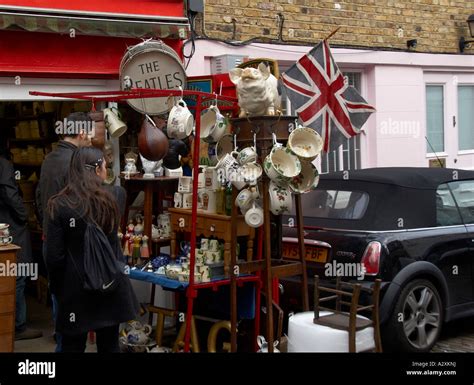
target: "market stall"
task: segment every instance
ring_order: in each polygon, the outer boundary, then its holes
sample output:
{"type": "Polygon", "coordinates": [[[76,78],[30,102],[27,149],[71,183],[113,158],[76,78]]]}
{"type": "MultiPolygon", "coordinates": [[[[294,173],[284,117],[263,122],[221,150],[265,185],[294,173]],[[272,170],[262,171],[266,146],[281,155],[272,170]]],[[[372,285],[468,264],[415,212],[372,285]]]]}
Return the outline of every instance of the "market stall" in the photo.
{"type": "MultiPolygon", "coordinates": [[[[293,127],[295,117],[285,118],[279,116],[261,120],[251,124],[252,120],[235,120],[232,133],[234,139],[233,147],[220,157],[218,170],[226,171],[222,183],[232,183],[233,196],[231,218],[224,215],[206,213],[202,208],[203,200],[199,201],[199,180],[207,184],[205,175],[201,175],[197,160],[193,164],[193,173],[197,178],[178,177],[178,194],[191,191],[190,201],[184,201],[184,195],[175,201],[176,209],[170,209],[171,221],[172,256],[176,262],[176,237],[178,233],[190,232],[190,242],[179,261],[180,265],[168,263],[161,273],[165,272],[165,277],[153,279],[142,272],[134,274],[134,270],[153,270],[146,259],[150,255],[143,255],[139,250],[143,251],[143,238],[134,234],[137,224],[133,225],[122,233],[124,240],[124,254],[132,257],[129,261],[132,268],[132,277],[149,281],[170,288],[186,288],[187,303],[184,340],[184,351],[189,350],[193,303],[199,288],[231,284],[231,351],[236,351],[237,312],[236,295],[238,282],[244,280],[255,280],[246,276],[252,274],[258,282],[260,276],[254,272],[263,271],[265,280],[266,298],[272,298],[272,278],[285,275],[305,274],[304,260],[299,263],[272,263],[271,256],[270,232],[269,228],[259,232],[259,241],[261,246],[265,232],[265,257],[263,261],[260,246],[255,257],[252,250],[255,229],[261,228],[264,223],[269,223],[270,210],[277,214],[289,208],[271,201],[271,196],[262,193],[263,210],[257,209],[256,200],[261,198],[252,194],[251,189],[269,191],[269,176],[274,179],[280,178],[279,171],[275,175],[264,165],[266,175],[263,179],[263,186],[259,181],[263,174],[259,162],[268,155],[273,145],[275,152],[284,148],[275,141],[288,139],[289,129],[293,127]],[[247,236],[246,261],[238,261],[237,248],[237,236],[247,236]],[[237,154],[241,164],[236,163],[233,153],[237,152],[237,140],[238,136],[243,143],[250,138],[254,139],[253,147],[246,147],[237,154]],[[247,202],[252,204],[253,210],[242,203],[242,194],[247,202]],[[218,238],[224,238],[223,254],[220,249],[218,238]],[[246,161],[249,149],[253,149],[254,154],[250,154],[251,161],[246,161]],[[178,284],[169,280],[177,279],[185,284],[178,284]],[[245,215],[238,215],[237,205],[245,215]],[[208,235],[215,235],[217,239],[207,239],[208,235]],[[197,247],[197,236],[200,236],[200,247],[197,247]],[[218,274],[217,264],[223,267],[218,274]],[[244,193],[236,193],[240,188],[244,193]],[[225,257],[221,263],[221,255],[225,257]],[[248,185],[250,189],[243,188],[248,185]]],[[[145,98],[194,96],[198,99],[194,109],[196,119],[195,126],[194,154],[199,154],[202,104],[208,101],[223,99],[232,102],[232,98],[192,91],[132,90],[127,91],[81,94],[47,94],[53,96],[90,100],[93,104],[103,101],[114,101],[118,102],[133,99],[139,100],[145,98]]],[[[300,188],[306,191],[315,187],[317,173],[312,172],[305,178],[304,185],[295,184],[294,189],[300,188]]],[[[294,154],[290,158],[292,164],[283,164],[298,176],[301,171],[301,164],[294,154]]],[[[268,341],[273,342],[272,312],[268,310],[268,341]]],[[[209,179],[210,188],[216,176],[214,172],[209,179]]],[[[130,171],[124,173],[125,179],[130,178],[130,171]]],[[[307,300],[306,288],[303,284],[303,294],[307,300]]],[[[32,95],[45,95],[40,92],[32,92],[32,95]]],[[[316,152],[318,145],[317,140],[314,145],[316,152]]],[[[284,149],[284,153],[289,155],[289,150],[284,149]]],[[[259,293],[255,304],[259,304],[259,293]]],[[[288,182],[291,176],[284,176],[288,182]]],[[[149,182],[156,180],[154,175],[149,182]]],[[[303,224],[299,221],[300,231],[303,224]]],[[[216,210],[214,205],[210,211],[216,210]]]]}
{"type": "MultiPolygon", "coordinates": [[[[190,212],[189,221],[194,226],[190,226],[189,261],[183,263],[188,269],[180,268],[179,275],[181,281],[187,283],[184,285],[177,285],[173,282],[170,283],[169,278],[177,278],[178,274],[173,275],[174,266],[169,266],[165,271],[165,276],[161,279],[151,281],[169,288],[188,287],[186,294],[188,299],[187,310],[186,325],[190,325],[190,319],[192,312],[193,301],[196,295],[196,280],[199,276],[199,287],[204,288],[212,285],[216,287],[221,284],[230,283],[229,279],[223,279],[226,274],[219,274],[211,279],[209,270],[207,280],[209,282],[206,286],[206,279],[201,283],[202,275],[190,274],[187,276],[186,271],[193,271],[196,264],[196,242],[197,228],[195,224],[198,223],[198,203],[197,199],[192,199],[191,205],[187,206],[190,212]],[[222,281],[217,286],[211,283],[215,281],[222,281]]],[[[141,100],[145,98],[164,97],[168,98],[169,96],[180,97],[189,95],[197,97],[197,102],[195,108],[196,122],[194,148],[195,154],[199,153],[200,120],[201,110],[201,105],[207,101],[216,99],[216,95],[192,91],[131,90],[113,92],[81,94],[74,93],[66,94],[46,94],[39,92],[32,92],[31,95],[46,96],[55,96],[65,98],[72,98],[82,100],[90,100],[93,104],[105,101],[113,101],[118,102],[133,99],[141,100]]],[[[129,260],[132,267],[131,277],[134,277],[134,268],[147,270],[150,266],[147,260],[141,261],[138,260],[145,256],[140,252],[143,250],[143,237],[134,234],[138,223],[130,224],[127,225],[127,230],[123,229],[124,247],[124,255],[133,257],[129,260]],[[135,260],[133,256],[137,249],[140,250],[135,260]]],[[[230,271],[229,263],[232,263],[227,259],[227,266],[218,260],[220,256],[219,245],[214,253],[215,259],[213,259],[211,265],[215,262],[222,267],[222,271],[230,271]]],[[[134,172],[129,170],[123,173],[123,179],[127,184],[132,180],[134,176],[129,174],[134,172]]],[[[144,183],[155,184],[163,181],[162,177],[156,177],[154,176],[144,183]]],[[[198,161],[194,161],[194,175],[199,175],[199,166],[198,161]]],[[[193,191],[197,191],[198,178],[193,178],[192,183],[193,191]]],[[[235,103],[231,97],[217,96],[220,99],[235,103]]],[[[187,327],[185,336],[186,344],[189,344],[189,326],[187,327]]],[[[149,223],[145,222],[145,227],[148,233],[150,232],[149,223]]],[[[177,220],[178,222],[188,215],[184,213],[177,220]]],[[[234,237],[232,244],[236,249],[236,242],[234,237]]],[[[186,261],[187,255],[186,253],[182,261],[186,261]]],[[[140,280],[140,272],[135,276],[140,280]]],[[[216,226],[216,232],[219,232],[219,226],[216,226]]],[[[182,177],[177,180],[187,180],[182,177]]],[[[197,197],[196,192],[192,197],[197,197]]],[[[215,241],[210,242],[215,246],[215,241]]],[[[185,350],[189,348],[185,345],[185,350]]],[[[169,177],[174,180],[177,178],[169,177]]],[[[146,281],[150,278],[144,278],[146,281]]]]}

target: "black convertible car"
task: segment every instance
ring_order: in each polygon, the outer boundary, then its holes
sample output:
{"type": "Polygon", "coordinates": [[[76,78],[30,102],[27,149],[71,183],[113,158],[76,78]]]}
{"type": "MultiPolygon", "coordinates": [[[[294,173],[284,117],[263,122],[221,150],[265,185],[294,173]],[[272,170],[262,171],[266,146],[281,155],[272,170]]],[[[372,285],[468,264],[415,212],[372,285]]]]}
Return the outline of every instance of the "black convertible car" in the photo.
{"type": "MultiPolygon", "coordinates": [[[[375,168],[322,175],[317,190],[302,196],[305,230],[306,256],[310,274],[316,273],[329,279],[339,275],[348,280],[356,280],[367,285],[377,277],[383,281],[380,309],[384,348],[414,352],[429,351],[438,338],[443,322],[474,315],[474,171],[426,168],[375,168]]],[[[283,235],[282,254],[284,258],[294,258],[297,253],[294,216],[283,218],[283,235]]],[[[298,309],[298,290],[294,290],[293,279],[283,281],[282,305],[289,311],[298,309]]]]}

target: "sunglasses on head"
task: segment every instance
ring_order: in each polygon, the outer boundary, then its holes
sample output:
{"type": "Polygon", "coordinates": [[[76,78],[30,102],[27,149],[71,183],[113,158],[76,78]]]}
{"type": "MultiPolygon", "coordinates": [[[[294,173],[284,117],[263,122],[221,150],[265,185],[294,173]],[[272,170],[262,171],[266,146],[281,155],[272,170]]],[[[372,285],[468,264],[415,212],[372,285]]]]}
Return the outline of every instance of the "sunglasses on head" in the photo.
{"type": "Polygon", "coordinates": [[[101,166],[103,162],[103,158],[100,158],[95,161],[94,162],[85,164],[85,167],[91,169],[95,170],[96,167],[100,167],[101,166]]]}

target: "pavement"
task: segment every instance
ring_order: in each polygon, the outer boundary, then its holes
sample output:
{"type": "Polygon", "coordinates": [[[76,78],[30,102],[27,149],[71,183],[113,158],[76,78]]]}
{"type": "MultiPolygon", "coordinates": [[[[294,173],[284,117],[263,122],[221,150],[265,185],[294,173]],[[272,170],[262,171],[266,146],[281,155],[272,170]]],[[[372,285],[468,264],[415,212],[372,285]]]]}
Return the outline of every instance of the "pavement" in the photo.
{"type": "MultiPolygon", "coordinates": [[[[49,352],[54,353],[56,346],[54,338],[54,324],[52,320],[52,313],[51,308],[39,302],[34,298],[27,295],[27,327],[38,329],[43,332],[43,337],[35,339],[15,341],[14,348],[14,352],[19,353],[32,353],[49,352]]],[[[96,345],[88,341],[86,348],[86,352],[97,352],[96,345]]]]}
{"type": "MultiPolygon", "coordinates": [[[[28,316],[28,327],[43,330],[43,337],[37,339],[16,341],[15,342],[14,352],[23,352],[27,353],[36,352],[54,352],[56,345],[53,336],[54,326],[52,320],[51,308],[39,302],[33,297],[27,296],[28,316]]],[[[441,336],[439,341],[431,351],[437,353],[444,352],[448,353],[453,352],[474,352],[474,317],[451,322],[444,325],[441,336]]],[[[88,340],[86,350],[86,352],[96,352],[96,345],[92,342],[88,340]]]]}
{"type": "Polygon", "coordinates": [[[441,336],[438,342],[432,350],[432,352],[438,353],[443,352],[450,352],[465,353],[474,352],[474,317],[471,317],[451,322],[444,325],[441,334],[441,336]]]}

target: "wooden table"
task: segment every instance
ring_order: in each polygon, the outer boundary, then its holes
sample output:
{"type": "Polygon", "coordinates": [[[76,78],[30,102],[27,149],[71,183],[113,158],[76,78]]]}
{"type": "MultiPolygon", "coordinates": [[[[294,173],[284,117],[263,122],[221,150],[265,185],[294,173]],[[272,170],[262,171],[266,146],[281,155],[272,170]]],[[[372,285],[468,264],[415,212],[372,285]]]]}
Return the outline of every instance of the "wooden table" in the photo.
{"type": "MultiPolygon", "coordinates": [[[[0,276],[0,352],[13,352],[14,346],[16,297],[16,276],[0,276]]],[[[11,244],[4,246],[0,246],[0,263],[4,269],[8,269],[4,272],[8,273],[9,269],[7,264],[16,263],[16,254],[21,248],[15,245],[11,244]]]]}
{"type": "Polygon", "coordinates": [[[179,177],[167,177],[143,178],[142,175],[126,177],[122,175],[123,186],[127,192],[127,198],[125,212],[122,221],[122,230],[125,235],[130,208],[133,202],[136,198],[139,192],[144,191],[144,205],[143,209],[144,215],[144,233],[148,238],[151,246],[152,242],[157,243],[158,251],[160,246],[165,246],[170,239],[161,239],[156,242],[152,240],[152,225],[153,207],[155,202],[157,215],[163,211],[163,200],[168,199],[172,201],[174,193],[177,189],[179,177]],[[157,199],[153,200],[156,193],[157,199]]]}
{"type": "MultiPolygon", "coordinates": [[[[211,214],[199,209],[197,213],[196,236],[202,235],[205,237],[214,237],[224,240],[224,262],[226,277],[228,275],[231,258],[232,230],[232,217],[225,215],[211,214]]],[[[192,214],[190,209],[169,208],[168,210],[171,215],[171,257],[176,259],[177,251],[177,234],[182,233],[190,233],[192,228],[191,217],[192,214]]],[[[253,252],[253,243],[255,236],[255,229],[247,225],[243,215],[236,216],[236,225],[237,229],[236,236],[247,236],[247,261],[252,260],[253,252]]]]}

